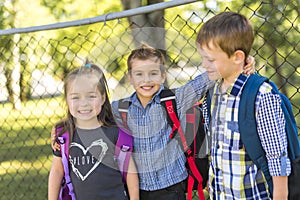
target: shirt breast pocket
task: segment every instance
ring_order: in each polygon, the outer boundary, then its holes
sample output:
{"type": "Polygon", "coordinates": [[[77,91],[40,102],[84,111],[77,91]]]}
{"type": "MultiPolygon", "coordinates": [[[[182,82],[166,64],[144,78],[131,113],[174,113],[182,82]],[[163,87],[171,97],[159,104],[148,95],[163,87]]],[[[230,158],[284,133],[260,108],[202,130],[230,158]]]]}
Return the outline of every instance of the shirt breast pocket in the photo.
{"type": "Polygon", "coordinates": [[[243,145],[241,140],[240,137],[238,122],[228,121],[227,124],[227,130],[225,136],[225,140],[227,144],[237,150],[243,148],[243,145]]]}

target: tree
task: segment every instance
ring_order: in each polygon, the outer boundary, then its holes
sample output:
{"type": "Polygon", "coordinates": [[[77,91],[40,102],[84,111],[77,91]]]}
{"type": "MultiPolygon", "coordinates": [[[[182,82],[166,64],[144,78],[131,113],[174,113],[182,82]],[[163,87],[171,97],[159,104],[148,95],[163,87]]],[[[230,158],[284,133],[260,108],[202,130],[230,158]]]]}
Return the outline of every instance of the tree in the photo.
{"type": "MultiPolygon", "coordinates": [[[[165,38],[164,21],[163,16],[164,18],[164,10],[159,10],[157,11],[128,17],[128,19],[132,33],[133,40],[136,46],[140,46],[140,42],[144,41],[150,45],[160,49],[165,50],[166,49],[165,42],[165,38]]],[[[142,6],[146,6],[145,1],[141,0],[121,0],[124,10],[132,9],[137,8],[142,6]]],[[[146,5],[150,5],[158,3],[163,2],[163,0],[148,0],[146,5]]]]}
{"type": "MultiPolygon", "coordinates": [[[[21,110],[21,101],[20,97],[21,93],[20,78],[21,78],[20,69],[21,67],[19,61],[19,48],[18,43],[20,40],[20,35],[14,35],[5,37],[3,45],[2,54],[1,59],[5,66],[4,69],[4,73],[6,77],[6,86],[8,93],[9,99],[13,104],[14,109],[21,110]],[[7,63],[7,57],[13,58],[7,63]]],[[[17,0],[13,0],[5,3],[8,3],[1,9],[4,16],[10,16],[4,20],[3,27],[8,26],[15,29],[17,23],[16,18],[17,13],[16,10],[16,6],[15,6],[18,2],[17,0]]]]}

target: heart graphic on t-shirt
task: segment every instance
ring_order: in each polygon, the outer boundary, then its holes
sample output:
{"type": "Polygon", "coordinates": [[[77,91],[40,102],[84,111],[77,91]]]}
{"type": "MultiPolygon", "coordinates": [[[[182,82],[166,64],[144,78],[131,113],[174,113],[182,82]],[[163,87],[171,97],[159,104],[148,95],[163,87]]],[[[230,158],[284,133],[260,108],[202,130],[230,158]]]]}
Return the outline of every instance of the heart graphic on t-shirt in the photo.
{"type": "Polygon", "coordinates": [[[83,153],[85,156],[91,149],[92,148],[97,148],[101,147],[101,152],[97,157],[96,156],[97,160],[93,166],[86,174],[82,174],[79,170],[80,169],[76,168],[74,164],[72,159],[69,159],[72,167],[73,172],[77,175],[77,177],[81,179],[83,181],[95,170],[102,161],[102,160],[106,153],[108,149],[108,147],[106,143],[101,139],[94,141],[91,145],[86,148],[84,147],[80,144],[76,143],[71,143],[69,148],[74,147],[72,148],[76,147],[80,149],[83,153]]]}

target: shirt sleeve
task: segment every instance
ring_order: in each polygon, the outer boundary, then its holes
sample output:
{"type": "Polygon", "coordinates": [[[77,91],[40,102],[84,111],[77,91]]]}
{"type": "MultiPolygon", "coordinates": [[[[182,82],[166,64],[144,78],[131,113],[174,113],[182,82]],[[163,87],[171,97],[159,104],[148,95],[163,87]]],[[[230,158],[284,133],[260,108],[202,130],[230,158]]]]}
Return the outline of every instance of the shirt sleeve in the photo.
{"type": "Polygon", "coordinates": [[[265,82],[261,87],[257,96],[256,103],[257,125],[257,129],[262,145],[263,149],[265,150],[268,163],[269,170],[271,176],[288,176],[291,171],[290,161],[288,157],[287,142],[287,138],[285,130],[285,121],[283,112],[281,108],[281,100],[279,95],[271,92],[271,86],[265,82]]]}
{"type": "Polygon", "coordinates": [[[187,110],[192,107],[192,105],[204,97],[206,93],[210,88],[214,86],[215,82],[216,81],[210,81],[206,72],[203,73],[197,76],[186,84],[180,87],[175,90],[176,99],[177,111],[181,119],[183,115],[182,114],[186,113],[187,110]]]}

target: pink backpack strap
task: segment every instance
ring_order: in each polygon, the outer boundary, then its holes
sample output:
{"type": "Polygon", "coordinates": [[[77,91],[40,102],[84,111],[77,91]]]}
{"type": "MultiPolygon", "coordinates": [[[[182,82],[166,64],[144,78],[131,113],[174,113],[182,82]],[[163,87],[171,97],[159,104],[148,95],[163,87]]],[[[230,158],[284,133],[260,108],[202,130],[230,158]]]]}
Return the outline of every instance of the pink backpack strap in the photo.
{"type": "MultiPolygon", "coordinates": [[[[74,192],[72,183],[71,182],[69,171],[69,163],[68,159],[69,155],[69,134],[67,131],[60,136],[58,138],[58,142],[59,142],[61,147],[60,150],[62,158],[62,161],[64,169],[64,173],[65,183],[67,186],[69,197],[67,197],[63,196],[64,192],[63,191],[64,187],[62,187],[60,192],[59,199],[60,200],[70,199],[71,200],[76,200],[74,192]]],[[[62,129],[63,128],[59,128],[56,130],[56,134],[58,134],[62,129]]]]}
{"type": "Polygon", "coordinates": [[[131,154],[133,150],[133,137],[129,133],[124,130],[120,128],[119,129],[118,139],[117,141],[115,151],[115,155],[117,159],[118,163],[119,169],[122,175],[124,183],[126,183],[126,179],[127,175],[129,162],[131,154]]]}

